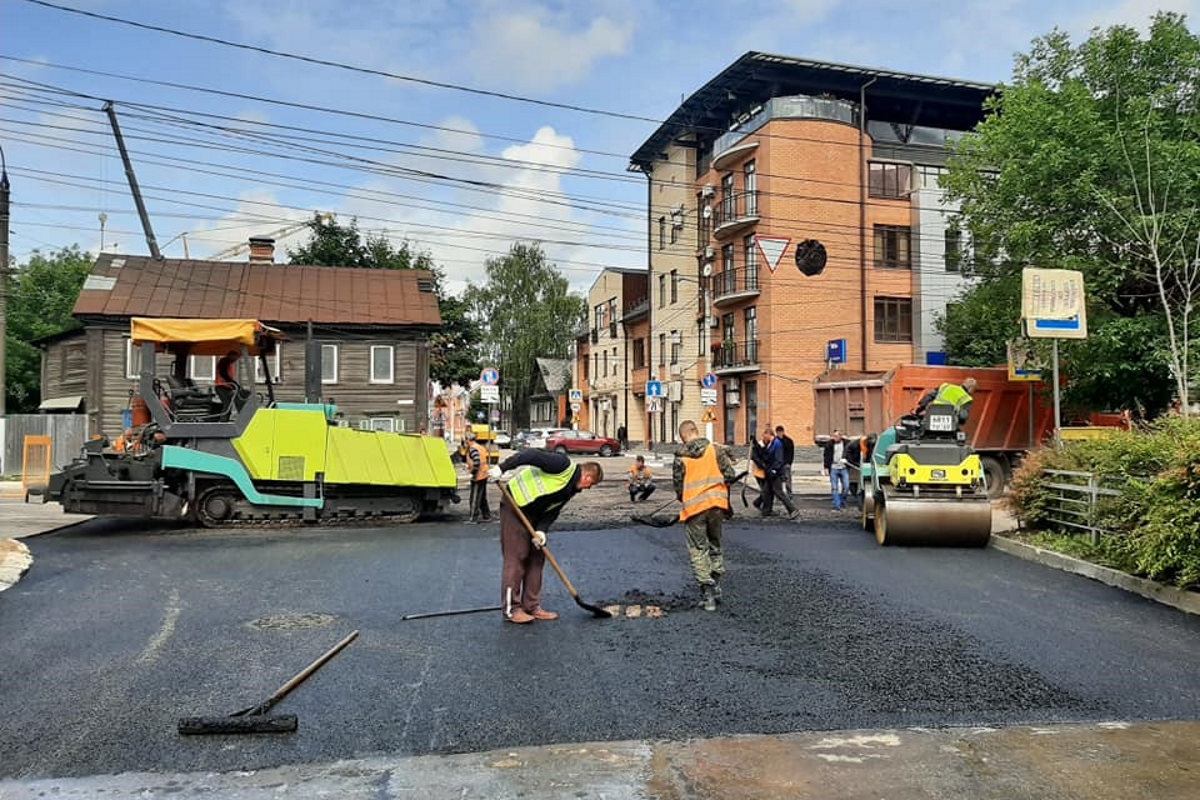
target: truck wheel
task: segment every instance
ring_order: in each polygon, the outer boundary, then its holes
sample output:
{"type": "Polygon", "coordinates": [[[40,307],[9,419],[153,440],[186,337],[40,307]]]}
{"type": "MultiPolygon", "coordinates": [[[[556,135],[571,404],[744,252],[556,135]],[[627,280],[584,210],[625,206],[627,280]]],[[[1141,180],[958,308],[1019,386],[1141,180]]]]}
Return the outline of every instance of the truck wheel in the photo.
{"type": "Polygon", "coordinates": [[[1002,496],[1008,481],[1008,474],[1005,465],[1000,459],[990,456],[981,456],[981,464],[985,476],[988,498],[995,499],[1002,496]]]}

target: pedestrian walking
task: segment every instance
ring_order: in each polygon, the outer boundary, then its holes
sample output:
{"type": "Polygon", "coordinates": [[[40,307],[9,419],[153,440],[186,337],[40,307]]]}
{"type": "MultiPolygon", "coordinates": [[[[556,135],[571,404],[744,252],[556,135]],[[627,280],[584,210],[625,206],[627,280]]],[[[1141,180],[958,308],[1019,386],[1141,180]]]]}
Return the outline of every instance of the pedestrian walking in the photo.
{"type": "Polygon", "coordinates": [[[616,434],[620,449],[623,451],[628,451],[628,445],[627,430],[624,424],[618,427],[616,434]]]}
{"type": "Polygon", "coordinates": [[[781,480],[789,496],[794,497],[793,482],[793,468],[795,453],[795,444],[793,439],[787,436],[783,425],[777,425],[775,429],[775,438],[781,442],[783,451],[783,466],[781,474],[781,480]]]}
{"type": "Polygon", "coordinates": [[[749,471],[755,479],[758,490],[758,495],[753,502],[754,507],[761,511],[768,490],[767,477],[768,456],[763,442],[756,436],[752,435],[749,444],[749,471]]]}
{"type": "Polygon", "coordinates": [[[630,469],[627,484],[631,502],[644,501],[657,490],[652,478],[652,473],[646,465],[644,456],[638,455],[630,469]]]}
{"type": "Polygon", "coordinates": [[[682,445],[675,458],[672,477],[676,497],[683,503],[679,518],[685,525],[688,552],[693,573],[701,592],[703,609],[716,612],[721,595],[720,580],[726,569],[722,546],[724,518],[731,515],[727,483],[737,476],[727,449],[702,437],[694,420],[684,420],[678,430],[682,445]]]}
{"type": "Polygon", "coordinates": [[[469,431],[466,436],[467,451],[466,464],[470,479],[469,506],[470,512],[469,523],[490,522],[492,518],[487,493],[490,464],[490,457],[486,447],[477,441],[476,434],[469,431]]]}
{"type": "Polygon", "coordinates": [[[840,430],[835,430],[829,440],[825,445],[823,460],[824,466],[823,473],[830,478],[833,508],[839,511],[844,508],[849,490],[849,461],[848,446],[840,430]]]}
{"type": "Polygon", "coordinates": [[[500,537],[503,562],[501,603],[505,621],[520,624],[558,619],[558,614],[541,608],[541,595],[545,555],[541,549],[547,542],[546,532],[556,520],[567,502],[581,491],[603,480],[603,471],[597,462],[573,463],[567,455],[528,448],[517,453],[490,470],[490,476],[498,480],[507,479],[507,487],[512,497],[502,494],[500,505],[500,537]],[[516,503],[535,530],[532,537],[511,504],[516,503]]]}
{"type": "Polygon", "coordinates": [[[764,431],[762,436],[765,453],[765,480],[766,490],[762,496],[761,514],[765,517],[774,515],[774,502],[777,498],[786,509],[789,519],[797,519],[799,512],[790,496],[783,487],[782,476],[784,462],[782,442],[775,438],[773,429],[768,425],[764,431]]]}

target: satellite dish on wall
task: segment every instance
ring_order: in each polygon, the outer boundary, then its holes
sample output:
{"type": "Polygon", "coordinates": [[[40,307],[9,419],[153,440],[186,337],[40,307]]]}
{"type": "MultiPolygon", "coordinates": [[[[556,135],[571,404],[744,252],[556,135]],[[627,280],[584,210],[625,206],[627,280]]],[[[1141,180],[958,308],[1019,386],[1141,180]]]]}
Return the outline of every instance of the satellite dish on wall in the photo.
{"type": "Polygon", "coordinates": [[[705,263],[702,268],[702,273],[703,277],[710,277],[712,273],[713,268],[711,263],[705,263]]]}
{"type": "Polygon", "coordinates": [[[822,273],[827,263],[827,253],[823,244],[814,239],[808,239],[797,244],[795,250],[795,257],[797,268],[806,276],[811,277],[822,273]]]}

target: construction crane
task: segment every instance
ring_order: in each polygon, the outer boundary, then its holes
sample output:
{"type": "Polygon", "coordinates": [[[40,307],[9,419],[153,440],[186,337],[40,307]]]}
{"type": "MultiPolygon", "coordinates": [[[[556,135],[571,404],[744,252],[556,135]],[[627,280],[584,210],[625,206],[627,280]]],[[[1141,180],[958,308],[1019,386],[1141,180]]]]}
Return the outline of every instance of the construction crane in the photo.
{"type": "MultiPolygon", "coordinates": [[[[230,247],[210,256],[208,260],[217,261],[228,259],[240,255],[250,249],[249,239],[234,246],[230,247]]],[[[269,233],[263,238],[277,239],[287,236],[310,225],[312,221],[311,218],[301,221],[292,223],[269,233]]],[[[326,222],[332,221],[336,216],[331,213],[318,213],[317,218],[326,222]]]]}

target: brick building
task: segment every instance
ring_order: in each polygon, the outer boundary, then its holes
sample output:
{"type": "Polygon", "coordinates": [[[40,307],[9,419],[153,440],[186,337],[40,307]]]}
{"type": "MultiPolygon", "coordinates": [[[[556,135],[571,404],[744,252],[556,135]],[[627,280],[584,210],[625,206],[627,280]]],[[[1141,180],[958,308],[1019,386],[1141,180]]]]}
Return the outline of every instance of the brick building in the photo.
{"type": "MultiPolygon", "coordinates": [[[[983,84],[817,62],[749,52],[690,96],[631,157],[631,166],[649,181],[651,329],[647,359],[670,390],[658,413],[650,413],[653,441],[672,441],[680,418],[702,419],[711,410],[714,438],[729,444],[743,444],[765,424],[785,424],[799,443],[828,432],[813,430],[813,379],[829,366],[830,347],[848,370],[886,370],[902,363],[940,363],[943,354],[933,322],[963,287],[962,248],[937,181],[952,141],[982,122],[984,101],[996,88],[983,84]],[[717,406],[700,406],[701,379],[707,372],[717,376],[717,406]]],[[[646,413],[644,390],[632,400],[638,413],[646,413]]]]}

